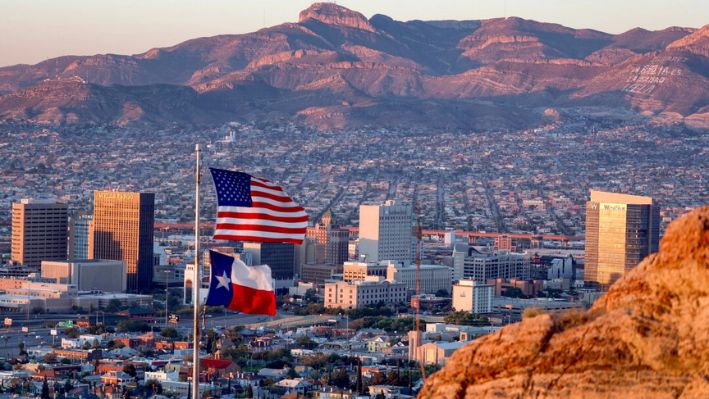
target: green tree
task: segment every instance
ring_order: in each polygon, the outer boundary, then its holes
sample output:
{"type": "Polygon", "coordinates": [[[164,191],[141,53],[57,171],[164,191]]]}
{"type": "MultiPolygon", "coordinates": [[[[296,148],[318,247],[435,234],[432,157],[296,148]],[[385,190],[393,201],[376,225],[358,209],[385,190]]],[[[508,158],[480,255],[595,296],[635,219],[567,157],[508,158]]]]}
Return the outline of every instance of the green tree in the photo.
{"type": "Polygon", "coordinates": [[[123,368],[123,372],[124,372],[132,377],[136,377],[137,373],[135,366],[132,364],[125,364],[123,368]]]}
{"type": "Polygon", "coordinates": [[[64,391],[68,393],[69,392],[73,389],[73,385],[71,383],[69,379],[68,378],[65,382],[64,387],[63,386],[64,391]]]}
{"type": "Polygon", "coordinates": [[[40,398],[43,399],[50,399],[48,381],[47,383],[47,378],[45,377],[42,385],[40,398]]]}
{"type": "Polygon", "coordinates": [[[309,337],[305,335],[296,338],[295,341],[296,345],[297,345],[302,348],[309,349],[313,349],[319,345],[315,342],[309,337]]]}
{"type": "Polygon", "coordinates": [[[172,327],[166,327],[168,328],[163,328],[160,332],[160,334],[164,337],[172,339],[176,339],[179,335],[176,329],[172,327]]]}
{"type": "Polygon", "coordinates": [[[117,299],[111,299],[108,304],[106,308],[106,311],[111,312],[115,312],[121,310],[122,306],[120,301],[117,299]]]}

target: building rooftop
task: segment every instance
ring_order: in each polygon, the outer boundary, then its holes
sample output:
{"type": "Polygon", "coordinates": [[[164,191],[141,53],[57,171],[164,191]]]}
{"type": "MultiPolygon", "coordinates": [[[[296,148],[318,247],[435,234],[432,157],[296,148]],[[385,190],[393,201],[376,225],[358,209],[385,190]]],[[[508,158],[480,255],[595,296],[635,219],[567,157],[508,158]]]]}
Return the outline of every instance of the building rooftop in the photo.
{"type": "Polygon", "coordinates": [[[599,191],[595,190],[591,190],[591,202],[608,203],[618,203],[638,205],[653,205],[653,198],[648,196],[640,196],[627,194],[607,192],[599,191]]]}

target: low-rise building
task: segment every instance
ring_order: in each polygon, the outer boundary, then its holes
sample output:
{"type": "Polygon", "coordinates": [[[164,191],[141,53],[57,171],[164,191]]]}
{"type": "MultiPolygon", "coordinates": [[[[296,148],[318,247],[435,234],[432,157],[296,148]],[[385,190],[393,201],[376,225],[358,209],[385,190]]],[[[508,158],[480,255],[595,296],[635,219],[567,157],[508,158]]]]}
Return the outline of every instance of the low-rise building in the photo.
{"type": "Polygon", "coordinates": [[[500,278],[509,279],[514,278],[525,279],[529,279],[530,267],[531,263],[529,255],[525,254],[514,253],[506,251],[488,251],[485,249],[477,247],[469,247],[467,256],[464,257],[462,274],[459,271],[454,274],[461,275],[463,279],[469,279],[482,282],[492,279],[500,278]]]}
{"type": "MultiPolygon", "coordinates": [[[[420,289],[420,294],[433,294],[441,290],[451,293],[452,271],[448,266],[442,265],[420,265],[419,273],[420,289]]],[[[387,281],[404,283],[409,291],[416,292],[417,271],[417,267],[406,262],[396,262],[391,261],[386,262],[387,268],[387,281]]]]}
{"type": "Polygon", "coordinates": [[[84,291],[89,290],[98,290],[106,292],[126,292],[127,277],[125,263],[118,260],[100,260],[92,259],[90,260],[62,261],[41,261],[41,277],[44,279],[49,279],[61,284],[70,284],[76,286],[78,290],[84,291]]]}
{"type": "Polygon", "coordinates": [[[530,308],[537,308],[544,312],[560,312],[566,310],[583,308],[583,302],[580,301],[576,302],[546,298],[525,299],[517,298],[498,297],[493,299],[493,311],[509,315],[512,320],[520,320],[525,309],[530,308]]]}
{"type": "Polygon", "coordinates": [[[343,280],[347,282],[358,281],[364,281],[369,276],[376,276],[387,277],[387,263],[372,263],[351,261],[349,262],[344,262],[343,267],[343,280]]]}
{"type": "Polygon", "coordinates": [[[407,290],[405,284],[396,282],[385,281],[382,277],[370,277],[364,281],[346,282],[342,281],[326,283],[324,292],[326,308],[359,308],[367,306],[375,305],[379,303],[390,304],[397,304],[406,302],[407,298],[407,290]]]}
{"type": "Polygon", "coordinates": [[[301,278],[303,281],[310,282],[318,284],[324,284],[325,281],[331,278],[336,269],[336,265],[322,264],[304,264],[302,267],[302,273],[301,278]]]}
{"type": "Polygon", "coordinates": [[[415,355],[415,360],[426,365],[431,365],[433,364],[443,366],[456,350],[469,343],[465,341],[456,341],[454,342],[431,342],[425,343],[416,348],[415,355]]]}

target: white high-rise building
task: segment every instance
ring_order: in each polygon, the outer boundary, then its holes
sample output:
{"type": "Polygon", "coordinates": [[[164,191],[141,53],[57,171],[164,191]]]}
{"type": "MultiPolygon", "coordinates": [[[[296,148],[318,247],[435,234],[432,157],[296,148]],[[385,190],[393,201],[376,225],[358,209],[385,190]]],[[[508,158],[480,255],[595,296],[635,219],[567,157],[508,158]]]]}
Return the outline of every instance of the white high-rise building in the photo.
{"type": "Polygon", "coordinates": [[[371,263],[377,263],[383,260],[406,261],[414,261],[415,255],[415,248],[412,244],[413,237],[412,224],[412,210],[410,205],[402,204],[392,200],[388,200],[382,205],[360,205],[359,232],[359,254],[365,256],[364,261],[371,263]]]}
{"type": "Polygon", "coordinates": [[[492,312],[493,300],[495,286],[478,282],[471,280],[462,280],[453,285],[452,302],[453,309],[457,311],[465,311],[475,313],[488,313],[492,312]]]}

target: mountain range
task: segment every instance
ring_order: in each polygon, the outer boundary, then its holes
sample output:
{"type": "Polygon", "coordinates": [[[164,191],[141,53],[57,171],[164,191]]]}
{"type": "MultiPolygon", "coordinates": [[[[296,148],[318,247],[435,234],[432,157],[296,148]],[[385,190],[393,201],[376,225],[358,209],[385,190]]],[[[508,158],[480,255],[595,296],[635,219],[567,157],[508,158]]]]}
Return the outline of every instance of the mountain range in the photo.
{"type": "Polygon", "coordinates": [[[709,128],[709,24],[700,29],[671,27],[657,32],[638,28],[616,35],[588,29],[577,29],[513,17],[462,21],[397,21],[381,14],[369,17],[332,3],[316,3],[301,12],[297,23],[286,23],[245,34],[224,35],[193,39],[168,48],[157,48],[135,55],[63,56],[32,65],[17,65],[0,68],[0,121],[24,121],[53,124],[163,125],[172,123],[211,126],[234,120],[296,123],[326,129],[371,126],[420,126],[434,128],[488,129],[533,127],[568,110],[600,109],[609,112],[624,111],[662,123],[680,123],[709,128]]]}

